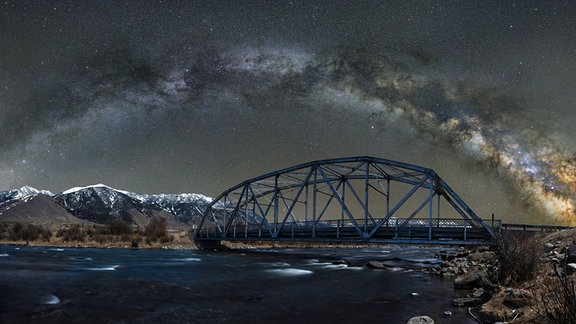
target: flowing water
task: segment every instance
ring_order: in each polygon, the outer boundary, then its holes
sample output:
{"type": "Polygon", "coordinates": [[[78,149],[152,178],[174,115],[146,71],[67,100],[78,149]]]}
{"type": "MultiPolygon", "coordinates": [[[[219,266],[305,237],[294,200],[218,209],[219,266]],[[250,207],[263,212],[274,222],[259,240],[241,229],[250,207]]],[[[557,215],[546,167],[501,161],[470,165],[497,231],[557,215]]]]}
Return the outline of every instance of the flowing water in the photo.
{"type": "Polygon", "coordinates": [[[223,252],[210,252],[190,250],[145,250],[0,246],[0,323],[55,323],[68,322],[99,323],[146,323],[153,322],[196,323],[208,321],[216,323],[316,323],[320,322],[343,323],[356,323],[369,320],[381,323],[405,323],[413,316],[428,315],[438,323],[475,323],[465,309],[454,308],[450,303],[455,296],[452,281],[414,271],[414,268],[439,266],[440,261],[434,257],[440,248],[424,248],[408,246],[395,246],[383,248],[345,249],[281,249],[223,252]],[[367,260],[380,260],[391,268],[385,270],[373,269],[361,266],[367,260]],[[358,266],[332,264],[336,260],[345,260],[358,266]],[[444,315],[444,311],[452,311],[452,317],[444,315]]]}

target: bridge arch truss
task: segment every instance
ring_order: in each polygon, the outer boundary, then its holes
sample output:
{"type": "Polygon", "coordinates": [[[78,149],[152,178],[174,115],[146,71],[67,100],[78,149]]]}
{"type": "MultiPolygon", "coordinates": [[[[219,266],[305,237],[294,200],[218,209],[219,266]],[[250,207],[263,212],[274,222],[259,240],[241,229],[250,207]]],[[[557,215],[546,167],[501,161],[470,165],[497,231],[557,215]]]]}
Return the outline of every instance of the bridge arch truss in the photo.
{"type": "Polygon", "coordinates": [[[466,244],[489,244],[495,240],[494,230],[497,226],[494,222],[489,226],[431,169],[395,161],[371,157],[351,157],[308,162],[247,180],[223,192],[207,206],[198,224],[194,237],[195,241],[297,241],[344,242],[466,244]]]}

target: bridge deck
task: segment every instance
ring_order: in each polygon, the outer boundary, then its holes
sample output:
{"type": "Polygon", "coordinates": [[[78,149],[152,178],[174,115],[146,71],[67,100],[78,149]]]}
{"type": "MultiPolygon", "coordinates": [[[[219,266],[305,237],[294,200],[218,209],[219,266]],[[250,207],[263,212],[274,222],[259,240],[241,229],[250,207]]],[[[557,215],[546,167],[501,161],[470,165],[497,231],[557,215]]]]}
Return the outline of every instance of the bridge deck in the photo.
{"type": "MultiPolygon", "coordinates": [[[[473,223],[466,223],[459,219],[450,219],[434,220],[431,224],[428,220],[420,219],[397,219],[392,222],[388,222],[379,227],[367,225],[360,232],[357,227],[338,221],[325,222],[314,226],[308,223],[295,222],[291,223],[286,223],[279,229],[272,224],[268,227],[245,226],[239,225],[233,226],[223,233],[215,227],[210,229],[206,228],[196,234],[195,241],[267,241],[306,242],[375,243],[431,244],[484,245],[492,245],[494,242],[484,228],[473,223]],[[368,238],[364,233],[373,233],[368,238]]],[[[501,221],[495,221],[496,228],[500,227],[501,221]]]]}

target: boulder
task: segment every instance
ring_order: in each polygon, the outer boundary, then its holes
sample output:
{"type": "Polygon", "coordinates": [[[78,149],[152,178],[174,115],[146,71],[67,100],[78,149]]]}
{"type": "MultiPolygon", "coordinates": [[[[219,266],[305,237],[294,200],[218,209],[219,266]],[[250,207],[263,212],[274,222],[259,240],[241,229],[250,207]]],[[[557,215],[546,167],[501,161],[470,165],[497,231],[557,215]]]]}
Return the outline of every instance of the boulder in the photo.
{"type": "Polygon", "coordinates": [[[380,262],[378,261],[368,261],[368,263],[366,265],[367,267],[377,269],[382,269],[386,267],[380,262]]]}
{"type": "Polygon", "coordinates": [[[410,318],[407,324],[434,324],[434,320],[431,318],[427,316],[418,316],[410,318]]]}
{"type": "Polygon", "coordinates": [[[485,251],[481,252],[479,252],[470,254],[468,258],[468,260],[472,261],[473,262],[481,263],[487,260],[491,260],[495,258],[495,256],[493,252],[485,251]]]}
{"type": "Polygon", "coordinates": [[[481,304],[482,304],[482,300],[480,298],[470,297],[460,297],[462,298],[457,298],[453,300],[453,305],[457,307],[464,307],[477,306],[481,304]]]}
{"type": "Polygon", "coordinates": [[[484,288],[474,288],[470,294],[469,295],[470,297],[479,298],[483,298],[487,296],[488,294],[485,290],[484,288]]]}
{"type": "Polygon", "coordinates": [[[533,298],[533,294],[529,290],[516,288],[508,288],[504,290],[504,297],[503,304],[509,308],[516,309],[528,306],[533,298]]]}
{"type": "Polygon", "coordinates": [[[506,306],[512,309],[517,309],[525,307],[530,305],[530,301],[528,299],[520,297],[510,297],[506,296],[502,303],[506,306]]]}
{"type": "Polygon", "coordinates": [[[567,263],[576,263],[576,245],[571,245],[566,249],[566,253],[567,263]]]}
{"type": "Polygon", "coordinates": [[[490,278],[486,270],[473,270],[459,275],[454,278],[454,287],[457,289],[467,289],[478,288],[490,283],[490,278]]]}
{"type": "Polygon", "coordinates": [[[547,242],[544,246],[544,253],[548,253],[552,251],[554,248],[555,247],[554,244],[547,242]]]}

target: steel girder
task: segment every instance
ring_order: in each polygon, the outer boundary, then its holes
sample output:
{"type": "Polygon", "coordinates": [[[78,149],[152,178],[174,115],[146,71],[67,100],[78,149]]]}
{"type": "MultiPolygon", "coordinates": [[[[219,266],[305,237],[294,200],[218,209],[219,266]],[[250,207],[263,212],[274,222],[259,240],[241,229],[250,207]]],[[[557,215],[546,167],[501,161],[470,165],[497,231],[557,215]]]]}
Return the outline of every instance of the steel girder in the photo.
{"type": "Polygon", "coordinates": [[[366,156],[313,161],[262,175],[245,181],[223,192],[206,207],[195,234],[195,239],[234,240],[239,239],[270,240],[326,240],[328,231],[332,231],[329,241],[379,241],[384,229],[394,222],[398,239],[398,229],[410,227],[409,232],[418,224],[418,230],[428,230],[421,239],[431,242],[443,238],[446,224],[459,223],[464,230],[464,240],[468,226],[483,233],[486,240],[494,240],[495,234],[451,188],[431,169],[395,161],[366,156]],[[446,221],[445,214],[451,217],[452,221],[446,221]]]}

